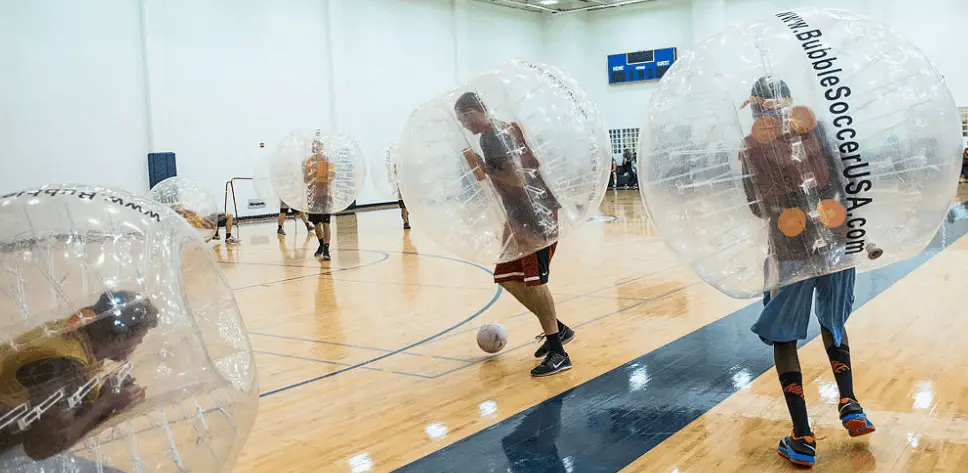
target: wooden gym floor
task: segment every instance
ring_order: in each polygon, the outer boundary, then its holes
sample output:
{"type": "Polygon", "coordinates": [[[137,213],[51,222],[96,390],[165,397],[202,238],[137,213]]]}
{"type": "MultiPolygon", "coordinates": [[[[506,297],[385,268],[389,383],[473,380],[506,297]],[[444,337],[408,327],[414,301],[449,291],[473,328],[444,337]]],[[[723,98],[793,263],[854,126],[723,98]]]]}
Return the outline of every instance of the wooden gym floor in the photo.
{"type": "MultiPolygon", "coordinates": [[[[491,282],[491,268],[451,257],[416,231],[403,232],[397,210],[365,212],[333,219],[333,262],[313,259],[316,244],[300,223],[287,222],[288,236],[276,238],[275,222],[242,226],[243,245],[213,249],[235,292],[256,352],[262,397],[258,420],[235,471],[243,473],[326,472],[751,472],[796,471],[775,454],[776,443],[791,427],[772,364],[772,351],[748,330],[760,307],[759,301],[729,299],[704,283],[677,260],[653,232],[636,191],[608,191],[602,209],[604,217],[561,242],[552,265],[551,284],[561,320],[577,329],[577,338],[567,346],[576,368],[551,378],[531,379],[537,320],[491,282]],[[497,356],[485,356],[475,345],[475,329],[492,320],[506,325],[510,344],[497,356]]],[[[858,277],[856,310],[849,323],[856,392],[879,431],[864,439],[850,439],[839,425],[836,412],[837,391],[819,338],[807,342],[801,352],[806,396],[819,444],[817,472],[965,471],[968,466],[968,382],[964,371],[968,322],[960,296],[967,294],[968,234],[968,211],[957,206],[929,250],[908,261],[858,277]]],[[[968,201],[968,190],[963,185],[956,202],[968,201]]]]}

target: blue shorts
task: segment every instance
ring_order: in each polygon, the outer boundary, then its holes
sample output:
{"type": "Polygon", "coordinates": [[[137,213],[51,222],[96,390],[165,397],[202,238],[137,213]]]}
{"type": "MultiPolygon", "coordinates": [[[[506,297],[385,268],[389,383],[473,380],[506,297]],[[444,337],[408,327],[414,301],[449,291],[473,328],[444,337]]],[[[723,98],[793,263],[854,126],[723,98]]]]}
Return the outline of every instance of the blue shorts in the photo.
{"type": "MultiPolygon", "coordinates": [[[[772,298],[768,291],[764,296],[764,308],[758,320],[752,325],[751,330],[758,335],[763,342],[769,345],[806,339],[808,327],[813,306],[814,293],[816,290],[816,315],[820,324],[833,334],[835,343],[839,347],[844,331],[844,326],[852,311],[856,270],[852,268],[847,270],[803,280],[780,288],[772,298]]],[[[803,271],[806,261],[784,261],[779,263],[781,276],[785,274],[793,274],[803,271]]]]}

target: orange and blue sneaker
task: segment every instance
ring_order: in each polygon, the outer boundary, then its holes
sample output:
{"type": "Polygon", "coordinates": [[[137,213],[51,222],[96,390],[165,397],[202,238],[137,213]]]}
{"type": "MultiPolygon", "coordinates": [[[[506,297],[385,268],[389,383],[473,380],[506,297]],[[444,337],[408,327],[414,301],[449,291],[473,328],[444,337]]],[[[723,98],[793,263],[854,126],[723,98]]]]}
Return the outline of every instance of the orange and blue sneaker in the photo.
{"type": "Polygon", "coordinates": [[[859,437],[873,432],[876,430],[874,426],[867,417],[859,403],[856,400],[848,398],[841,398],[839,405],[840,418],[843,425],[851,437],[859,437]]]}
{"type": "Polygon", "coordinates": [[[812,434],[799,437],[793,435],[785,437],[780,441],[777,451],[779,455],[785,458],[794,464],[807,467],[811,467],[815,464],[816,450],[816,442],[814,436],[812,434]]]}

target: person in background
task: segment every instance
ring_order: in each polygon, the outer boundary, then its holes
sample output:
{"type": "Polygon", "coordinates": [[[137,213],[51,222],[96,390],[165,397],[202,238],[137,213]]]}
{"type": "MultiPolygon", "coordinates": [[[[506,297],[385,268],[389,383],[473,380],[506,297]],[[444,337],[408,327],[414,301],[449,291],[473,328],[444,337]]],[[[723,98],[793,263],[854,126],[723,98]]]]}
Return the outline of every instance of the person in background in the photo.
{"type": "Polygon", "coordinates": [[[637,177],[634,168],[634,157],[631,150],[626,148],[623,153],[622,175],[626,175],[629,176],[629,181],[627,181],[625,188],[637,188],[637,177]]]}
{"type": "Polygon", "coordinates": [[[616,160],[613,158],[611,161],[611,175],[609,187],[611,189],[616,189],[618,185],[618,166],[616,160]]]}
{"type": "Polygon", "coordinates": [[[962,183],[968,182],[968,146],[963,151],[963,155],[962,172],[960,180],[961,184],[962,183]]]}
{"type": "MultiPolygon", "coordinates": [[[[743,169],[744,186],[750,209],[755,216],[769,221],[770,253],[765,265],[767,277],[780,281],[812,272],[811,261],[817,261],[829,247],[843,246],[846,239],[845,208],[842,202],[844,190],[837,168],[838,153],[830,147],[824,127],[807,107],[794,107],[790,90],[784,81],[771,77],[761,77],[753,86],[749,100],[743,106],[751,105],[754,122],[751,133],[745,137],[740,157],[743,169]],[[789,159],[795,149],[802,155],[796,160],[789,159]],[[807,213],[819,213],[817,218],[805,218],[807,213]],[[824,242],[827,246],[818,248],[816,242],[824,242]]],[[[763,300],[764,308],[751,329],[765,343],[773,346],[776,370],[793,424],[793,434],[780,439],[777,452],[794,464],[811,467],[815,462],[817,443],[809,423],[797,346],[798,340],[805,340],[816,294],[815,312],[820,323],[823,342],[839,392],[839,418],[851,437],[861,436],[875,431],[854,393],[849,341],[844,325],[851,312],[854,299],[855,268],[798,281],[766,293],[763,300]]]]}
{"type": "Polygon", "coordinates": [[[281,236],[287,235],[284,229],[285,218],[291,214],[293,214],[302,220],[307,229],[308,232],[313,233],[313,227],[309,222],[305,213],[292,210],[285,202],[280,200],[280,209],[277,221],[278,228],[277,229],[277,234],[281,236]]]}
{"type": "Polygon", "coordinates": [[[219,228],[226,228],[226,235],[225,244],[239,244],[240,242],[237,238],[232,235],[233,224],[235,221],[234,215],[230,213],[219,213],[217,216],[217,225],[214,236],[211,238],[214,240],[220,240],[219,228]]]}
{"type": "MultiPolygon", "coordinates": [[[[398,204],[401,210],[401,218],[403,222],[403,229],[407,230],[411,229],[409,218],[409,212],[404,201],[398,184],[397,187],[398,204]]],[[[397,176],[397,169],[395,164],[393,170],[394,172],[394,176],[397,176]]]]}
{"type": "MultiPolygon", "coordinates": [[[[453,108],[463,127],[474,134],[479,135],[483,158],[470,149],[464,150],[464,157],[476,180],[489,182],[503,205],[507,218],[504,240],[533,238],[541,232],[542,224],[553,223],[557,232],[557,212],[561,206],[541,176],[538,162],[531,151],[518,124],[503,122],[491,117],[476,93],[468,92],[458,98],[453,108]],[[539,216],[536,206],[549,213],[551,217],[539,216]],[[540,191],[533,196],[527,189],[536,189],[540,191]]],[[[551,261],[556,247],[554,243],[517,260],[497,265],[494,271],[494,280],[537,317],[542,327],[544,342],[535,353],[536,358],[544,358],[543,362],[531,371],[531,375],[537,377],[548,376],[570,369],[573,365],[563,346],[574,338],[575,332],[558,320],[553,295],[547,286],[551,261]]]]}
{"type": "MultiPolygon", "coordinates": [[[[307,195],[311,208],[331,210],[332,206],[331,186],[336,174],[335,166],[324,153],[324,144],[318,131],[312,143],[311,156],[304,161],[304,181],[306,185],[307,195]]],[[[325,261],[331,260],[329,249],[331,213],[309,213],[309,222],[314,225],[315,232],[320,246],[314,254],[316,258],[321,258],[325,261]]]]}

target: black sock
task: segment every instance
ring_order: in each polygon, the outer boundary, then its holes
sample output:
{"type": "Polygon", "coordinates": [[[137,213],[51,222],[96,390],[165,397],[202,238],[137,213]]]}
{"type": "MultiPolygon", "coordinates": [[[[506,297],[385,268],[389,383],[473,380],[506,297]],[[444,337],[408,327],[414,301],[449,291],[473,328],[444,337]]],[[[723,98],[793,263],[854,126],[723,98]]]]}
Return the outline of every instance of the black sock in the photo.
{"type": "Polygon", "coordinates": [[[826,348],[831,367],[842,399],[845,398],[856,400],[853,388],[852,371],[851,367],[849,346],[843,343],[840,347],[832,346],[826,348]]]}
{"type": "Polygon", "coordinates": [[[226,232],[228,233],[226,233],[226,238],[232,238],[232,237],[231,233],[226,232]]]}
{"type": "Polygon", "coordinates": [[[784,396],[793,422],[793,431],[795,436],[800,437],[811,434],[806,405],[803,393],[802,382],[802,373],[793,371],[780,374],[779,378],[783,391],[784,396]]]}
{"type": "Polygon", "coordinates": [[[550,335],[546,335],[546,339],[548,347],[550,352],[556,352],[562,354],[566,354],[563,347],[560,336],[560,332],[550,335]]]}
{"type": "Polygon", "coordinates": [[[326,245],[323,239],[318,239],[318,240],[320,247],[322,247],[326,246],[326,245]]]}

